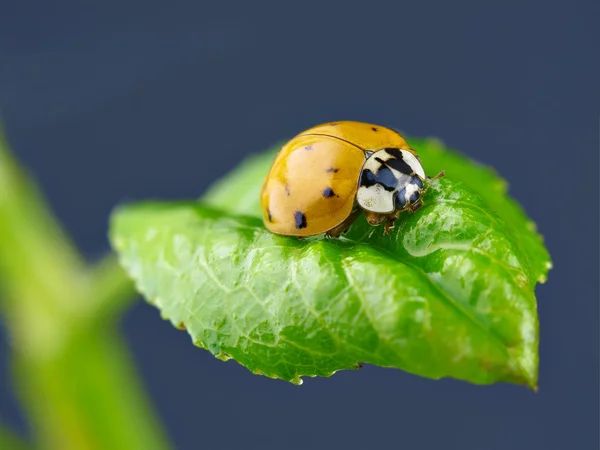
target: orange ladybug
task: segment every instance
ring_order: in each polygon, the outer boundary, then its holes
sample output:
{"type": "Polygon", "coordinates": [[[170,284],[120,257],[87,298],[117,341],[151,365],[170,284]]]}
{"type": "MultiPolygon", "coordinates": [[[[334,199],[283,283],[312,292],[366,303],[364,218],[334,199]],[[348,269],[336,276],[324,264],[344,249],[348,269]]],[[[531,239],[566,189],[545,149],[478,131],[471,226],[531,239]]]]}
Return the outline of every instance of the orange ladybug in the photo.
{"type": "MultiPolygon", "coordinates": [[[[397,131],[379,125],[350,121],[341,121],[319,125],[302,132],[285,144],[277,155],[263,184],[261,199],[264,223],[271,232],[282,235],[303,237],[324,234],[330,237],[338,237],[346,231],[364,210],[368,222],[375,226],[385,222],[386,235],[402,211],[417,211],[422,205],[423,183],[428,179],[416,153],[397,131]]],[[[441,172],[428,183],[445,174],[441,172]]]]}

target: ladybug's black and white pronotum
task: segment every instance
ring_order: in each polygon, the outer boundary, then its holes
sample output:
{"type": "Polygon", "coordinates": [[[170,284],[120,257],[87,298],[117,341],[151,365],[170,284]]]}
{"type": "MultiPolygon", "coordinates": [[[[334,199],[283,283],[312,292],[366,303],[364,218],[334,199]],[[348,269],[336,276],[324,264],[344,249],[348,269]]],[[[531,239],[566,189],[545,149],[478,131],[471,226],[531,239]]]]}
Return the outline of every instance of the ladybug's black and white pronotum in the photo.
{"type": "Polygon", "coordinates": [[[421,195],[423,191],[423,183],[427,177],[417,155],[407,150],[395,148],[386,148],[371,153],[366,160],[362,169],[357,192],[357,201],[360,207],[365,211],[368,222],[373,225],[379,224],[387,219],[386,229],[390,227],[400,212],[408,210],[413,212],[419,209],[422,205],[421,195]]]}

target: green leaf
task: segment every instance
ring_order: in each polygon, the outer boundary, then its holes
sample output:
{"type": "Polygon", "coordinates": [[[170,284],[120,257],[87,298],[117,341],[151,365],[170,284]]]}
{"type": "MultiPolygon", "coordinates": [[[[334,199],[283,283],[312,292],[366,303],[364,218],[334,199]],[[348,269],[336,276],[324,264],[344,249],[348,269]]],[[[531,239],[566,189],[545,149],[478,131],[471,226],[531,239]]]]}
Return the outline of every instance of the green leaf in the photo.
{"type": "Polygon", "coordinates": [[[397,368],[429,378],[453,377],[480,384],[504,381],[536,387],[538,363],[538,327],[534,289],[537,280],[544,280],[550,260],[540,238],[519,206],[505,195],[506,185],[491,170],[477,165],[431,140],[413,140],[430,175],[444,167],[448,176],[435,183],[425,197],[425,206],[415,214],[403,214],[389,237],[360,218],[343,239],[312,238],[303,240],[273,235],[261,223],[258,191],[272,160],[273,151],[253,157],[211,189],[201,202],[160,203],[151,202],[119,207],[112,217],[111,241],[139,290],[176,326],[187,329],[195,343],[223,359],[233,358],[255,373],[299,383],[302,376],[328,376],[338,370],[357,368],[360,362],[397,368]]]}

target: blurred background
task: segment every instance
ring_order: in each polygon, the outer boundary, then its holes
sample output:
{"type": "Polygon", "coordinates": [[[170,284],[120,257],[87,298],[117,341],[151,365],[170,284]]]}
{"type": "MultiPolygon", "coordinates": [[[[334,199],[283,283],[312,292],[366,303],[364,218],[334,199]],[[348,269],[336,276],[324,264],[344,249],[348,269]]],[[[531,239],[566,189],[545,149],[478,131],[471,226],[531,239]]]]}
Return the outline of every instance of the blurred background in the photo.
{"type": "MultiPolygon", "coordinates": [[[[594,1],[445,2],[397,1],[292,2],[204,1],[174,2],[114,0],[99,1],[0,1],[0,112],[11,147],[42,185],[56,213],[87,257],[93,260],[107,252],[107,218],[115,203],[144,198],[194,198],[246,156],[318,123],[335,120],[357,120],[395,127],[411,136],[435,136],[477,160],[496,168],[511,184],[510,191],[537,223],[555,263],[547,284],[537,288],[541,329],[539,393],[508,384],[483,387],[450,380],[430,381],[395,370],[368,366],[357,372],[342,372],[329,379],[307,379],[302,387],[253,375],[234,362],[224,363],[192,345],[188,336],[161,319],[158,311],[140,300],[128,311],[121,324],[147,388],[176,449],[230,449],[243,447],[267,449],[346,448],[587,450],[598,448],[598,205],[600,62],[598,56],[600,5],[594,1]]],[[[29,433],[9,380],[7,338],[0,332],[0,420],[18,430],[29,433]]]]}

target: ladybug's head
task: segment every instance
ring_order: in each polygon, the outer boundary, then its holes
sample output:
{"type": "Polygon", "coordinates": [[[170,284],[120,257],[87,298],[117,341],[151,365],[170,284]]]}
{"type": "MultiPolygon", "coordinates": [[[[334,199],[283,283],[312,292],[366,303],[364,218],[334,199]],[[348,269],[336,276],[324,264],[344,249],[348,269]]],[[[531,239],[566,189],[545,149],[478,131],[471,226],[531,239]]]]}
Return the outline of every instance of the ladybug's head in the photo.
{"type": "Polygon", "coordinates": [[[369,212],[381,214],[390,214],[396,211],[408,209],[419,202],[425,176],[424,171],[417,157],[408,150],[392,148],[386,148],[371,153],[367,158],[362,168],[357,195],[357,200],[362,209],[369,212]]]}

